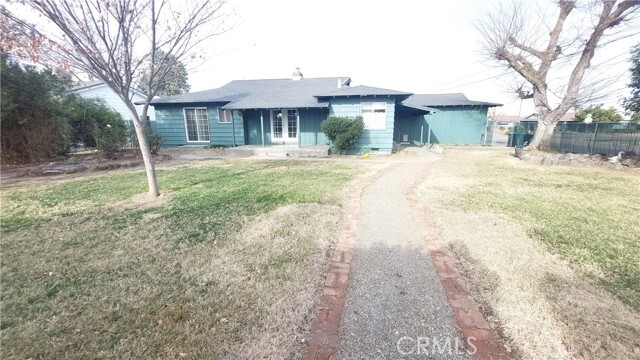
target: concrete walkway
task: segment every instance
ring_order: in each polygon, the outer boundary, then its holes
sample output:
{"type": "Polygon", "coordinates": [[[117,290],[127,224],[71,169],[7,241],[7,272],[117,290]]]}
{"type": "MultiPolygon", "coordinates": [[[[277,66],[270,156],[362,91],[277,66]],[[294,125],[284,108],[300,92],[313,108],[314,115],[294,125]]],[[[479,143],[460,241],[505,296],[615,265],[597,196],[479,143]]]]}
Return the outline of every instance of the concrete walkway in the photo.
{"type": "Polygon", "coordinates": [[[395,159],[395,164],[365,190],[361,198],[357,238],[354,247],[345,305],[340,324],[338,346],[332,359],[390,359],[411,358],[464,359],[469,358],[462,345],[464,340],[426,247],[421,230],[414,219],[406,194],[411,184],[417,180],[435,157],[423,152],[421,156],[405,159],[395,159]]]}

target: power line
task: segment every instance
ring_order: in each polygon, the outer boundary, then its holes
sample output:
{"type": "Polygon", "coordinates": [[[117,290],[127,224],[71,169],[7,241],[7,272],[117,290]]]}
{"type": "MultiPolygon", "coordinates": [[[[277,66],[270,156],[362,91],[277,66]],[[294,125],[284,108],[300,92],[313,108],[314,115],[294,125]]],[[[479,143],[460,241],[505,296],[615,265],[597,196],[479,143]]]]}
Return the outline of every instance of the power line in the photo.
{"type": "Polygon", "coordinates": [[[446,88],[438,88],[440,89],[435,92],[440,92],[465,86],[471,85],[485,81],[496,79],[503,76],[512,74],[510,72],[506,72],[501,74],[500,74],[486,78],[466,83],[446,88]]]}

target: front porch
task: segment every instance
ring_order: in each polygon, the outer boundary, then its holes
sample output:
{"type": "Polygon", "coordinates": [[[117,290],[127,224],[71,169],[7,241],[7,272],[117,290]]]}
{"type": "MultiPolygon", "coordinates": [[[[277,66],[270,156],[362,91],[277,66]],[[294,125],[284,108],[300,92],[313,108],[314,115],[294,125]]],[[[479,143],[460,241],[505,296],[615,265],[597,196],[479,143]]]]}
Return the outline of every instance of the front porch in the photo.
{"type": "Polygon", "coordinates": [[[264,146],[258,145],[246,145],[242,146],[225,148],[225,154],[231,156],[251,156],[253,155],[263,157],[286,158],[302,158],[327,157],[329,154],[330,145],[311,145],[298,147],[298,145],[268,145],[264,146]]]}

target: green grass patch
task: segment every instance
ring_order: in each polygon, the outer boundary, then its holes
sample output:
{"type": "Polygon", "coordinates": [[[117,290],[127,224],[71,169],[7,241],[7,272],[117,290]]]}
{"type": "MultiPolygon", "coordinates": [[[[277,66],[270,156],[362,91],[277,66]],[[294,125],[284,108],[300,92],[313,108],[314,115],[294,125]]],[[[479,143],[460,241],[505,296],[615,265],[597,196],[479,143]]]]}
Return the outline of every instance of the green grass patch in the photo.
{"type": "Polygon", "coordinates": [[[476,162],[465,168],[463,176],[472,183],[454,197],[448,206],[472,212],[491,212],[505,215],[526,225],[532,236],[544,243],[551,252],[559,254],[583,271],[605,288],[636,310],[640,310],[640,228],[638,195],[640,191],[640,178],[635,174],[589,168],[547,167],[532,165],[506,158],[504,154],[499,157],[495,156],[478,157],[476,162]]]}
{"type": "Polygon", "coordinates": [[[252,357],[251,349],[261,347],[257,333],[275,338],[272,348],[260,350],[279,358],[283,341],[294,341],[292,336],[273,332],[295,332],[306,315],[326,251],[326,247],[337,226],[338,210],[344,186],[364,169],[358,167],[330,162],[292,161],[215,161],[192,167],[158,171],[160,186],[168,194],[158,201],[147,201],[141,194],[147,189],[144,173],[132,172],[38,185],[21,185],[4,188],[1,195],[2,265],[1,322],[2,358],[170,358],[186,356],[191,358],[252,357]],[[244,342],[249,343],[242,354],[234,353],[244,342]]]}

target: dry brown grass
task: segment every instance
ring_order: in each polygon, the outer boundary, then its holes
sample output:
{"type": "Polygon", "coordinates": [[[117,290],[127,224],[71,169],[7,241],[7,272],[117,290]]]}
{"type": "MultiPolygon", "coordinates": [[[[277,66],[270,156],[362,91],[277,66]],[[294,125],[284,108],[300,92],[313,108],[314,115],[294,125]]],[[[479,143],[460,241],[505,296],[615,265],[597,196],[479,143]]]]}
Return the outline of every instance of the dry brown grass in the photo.
{"type": "Polygon", "coordinates": [[[526,359],[621,359],[640,358],[640,314],[585,276],[585,266],[576,267],[569,261],[550,252],[530,231],[532,224],[516,220],[518,217],[500,209],[479,211],[458,206],[461,194],[475,185],[481,184],[499,190],[513,185],[509,179],[514,171],[527,171],[519,161],[510,157],[505,150],[450,149],[446,153],[445,158],[436,165],[430,177],[420,190],[428,210],[434,217],[443,237],[449,244],[476,299],[494,327],[502,333],[515,357],[526,359]],[[483,171],[504,172],[504,183],[485,183],[482,175],[483,171]]]}
{"type": "Polygon", "coordinates": [[[2,268],[0,354],[1,358],[61,358],[74,359],[97,358],[184,358],[201,359],[224,358],[279,358],[300,357],[305,348],[303,343],[325,269],[327,252],[335,236],[341,214],[340,204],[345,185],[366,169],[332,162],[261,161],[239,162],[204,162],[197,166],[159,172],[160,181],[167,193],[154,200],[141,193],[145,185],[143,173],[126,173],[46,184],[25,184],[2,189],[2,268]]]}
{"type": "Polygon", "coordinates": [[[335,206],[311,204],[285,206],[259,218],[240,232],[236,242],[217,253],[204,247],[183,260],[183,270],[186,275],[203,283],[215,283],[220,287],[228,290],[240,303],[240,309],[260,309],[259,325],[242,327],[247,311],[240,311],[217,321],[224,321],[225,326],[242,326],[239,335],[241,342],[224,342],[218,351],[234,358],[259,359],[270,359],[301,358],[306,349],[304,341],[322,282],[327,262],[328,249],[336,237],[340,215],[339,208],[335,206]],[[276,274],[273,268],[280,269],[276,274]]]}

